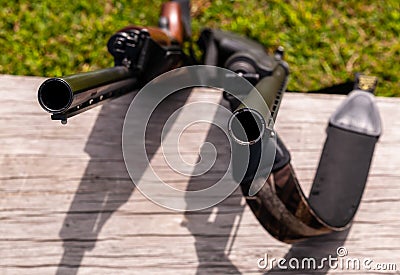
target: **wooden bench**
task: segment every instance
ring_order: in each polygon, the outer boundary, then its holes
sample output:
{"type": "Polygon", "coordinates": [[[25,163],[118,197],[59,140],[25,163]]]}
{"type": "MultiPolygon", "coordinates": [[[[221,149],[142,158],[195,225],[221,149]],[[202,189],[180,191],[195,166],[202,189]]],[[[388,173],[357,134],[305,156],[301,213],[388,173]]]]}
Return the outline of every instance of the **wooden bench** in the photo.
{"type": "MultiPolygon", "coordinates": [[[[323,257],[336,254],[337,247],[344,246],[348,251],[349,257],[370,258],[376,263],[395,263],[400,271],[400,98],[377,98],[383,122],[384,133],[377,146],[367,186],[361,205],[350,230],[309,240],[293,245],[284,244],[271,237],[259,224],[243,200],[239,190],[215,207],[198,212],[177,212],[163,208],[146,199],[133,185],[124,165],[121,147],[121,136],[124,116],[134,94],[124,96],[71,119],[66,126],[54,121],[38,105],[35,92],[44,78],[1,75],[0,83],[0,274],[165,274],[272,273],[277,270],[263,270],[257,267],[257,260],[268,253],[269,257],[281,258],[323,257]]],[[[336,95],[288,94],[284,98],[276,127],[292,154],[293,163],[304,190],[309,191],[325,137],[325,129],[328,118],[344,97],[336,95]]],[[[229,148],[220,132],[205,124],[188,130],[180,145],[187,161],[196,161],[200,144],[205,140],[214,143],[221,159],[229,157],[229,148]]],[[[171,99],[171,105],[182,106],[186,102],[203,100],[226,105],[219,92],[206,89],[195,89],[190,93],[183,93],[171,99]]],[[[160,128],[155,125],[150,130],[156,143],[148,145],[151,162],[173,185],[176,174],[165,168],[157,141],[160,128]]],[[[212,181],[221,174],[217,167],[204,180],[179,176],[179,186],[184,189],[199,186],[206,181],[212,181]]],[[[319,272],[330,274],[342,273],[343,270],[325,269],[319,272]]],[[[365,271],[350,271],[355,274],[365,274],[365,271]]],[[[215,165],[224,165],[217,161],[215,165]]]]}

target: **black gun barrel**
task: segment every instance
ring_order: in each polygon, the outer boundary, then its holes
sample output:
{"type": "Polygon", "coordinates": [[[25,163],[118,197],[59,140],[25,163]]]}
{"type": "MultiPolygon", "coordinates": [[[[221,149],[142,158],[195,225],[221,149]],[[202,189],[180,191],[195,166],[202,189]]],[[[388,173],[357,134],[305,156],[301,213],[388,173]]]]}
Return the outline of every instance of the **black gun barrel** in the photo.
{"type": "Polygon", "coordinates": [[[252,145],[261,139],[264,133],[264,128],[270,128],[270,123],[275,121],[286,85],[289,71],[286,63],[280,62],[273,72],[272,75],[264,78],[256,85],[256,89],[252,90],[235,111],[230,118],[228,126],[230,135],[232,136],[233,140],[240,144],[252,145]]]}
{"type": "MultiPolygon", "coordinates": [[[[245,188],[251,188],[247,183],[252,183],[254,179],[267,177],[271,170],[276,151],[275,134],[273,127],[287,83],[289,71],[288,65],[277,55],[271,74],[265,77],[258,82],[254,89],[250,91],[230,117],[228,124],[228,131],[232,139],[232,165],[233,177],[237,182],[244,183],[245,188]]],[[[250,195],[258,192],[258,185],[252,185],[251,189],[244,191],[250,195]]]]}
{"type": "Polygon", "coordinates": [[[50,78],[43,82],[39,88],[38,93],[38,99],[40,104],[43,109],[53,114],[51,119],[66,121],[67,118],[77,114],[95,106],[107,99],[111,99],[132,91],[138,86],[138,82],[135,72],[124,66],[116,66],[114,67],[90,72],[77,74],[61,78],[50,78]]]}

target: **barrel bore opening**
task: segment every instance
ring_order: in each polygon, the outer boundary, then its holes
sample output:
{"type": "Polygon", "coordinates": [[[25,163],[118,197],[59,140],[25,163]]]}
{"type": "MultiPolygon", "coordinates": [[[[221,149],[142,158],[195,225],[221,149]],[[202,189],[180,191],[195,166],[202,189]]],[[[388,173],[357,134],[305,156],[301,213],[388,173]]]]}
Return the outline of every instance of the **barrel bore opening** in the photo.
{"type": "Polygon", "coordinates": [[[72,92],[68,84],[63,81],[59,79],[51,79],[42,84],[42,85],[39,89],[39,95],[38,93],[39,101],[43,108],[50,112],[62,112],[68,108],[72,101],[72,92]]]}
{"type": "Polygon", "coordinates": [[[265,126],[265,122],[262,116],[257,112],[253,110],[249,109],[242,109],[235,112],[231,117],[229,121],[228,126],[229,132],[232,137],[237,143],[245,145],[250,145],[255,143],[260,140],[264,133],[265,126]]]}

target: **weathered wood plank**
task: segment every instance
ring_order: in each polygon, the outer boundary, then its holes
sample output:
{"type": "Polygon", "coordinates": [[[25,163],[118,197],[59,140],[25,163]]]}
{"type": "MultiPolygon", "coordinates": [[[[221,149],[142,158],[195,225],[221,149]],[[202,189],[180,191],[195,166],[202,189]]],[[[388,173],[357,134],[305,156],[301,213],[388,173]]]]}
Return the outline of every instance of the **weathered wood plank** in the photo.
{"type": "MultiPolygon", "coordinates": [[[[66,127],[51,121],[36,102],[36,90],[43,78],[0,76],[1,106],[0,117],[0,274],[159,274],[204,274],[231,273],[258,274],[264,271],[257,268],[257,259],[267,253],[272,257],[324,257],[335,252],[338,246],[344,245],[352,257],[369,257],[380,263],[397,263],[400,270],[400,240],[398,236],[400,200],[400,158],[399,154],[400,136],[400,99],[377,98],[383,121],[384,133],[377,147],[366,191],[351,230],[297,244],[292,246],[278,242],[264,231],[243,201],[239,191],[215,207],[198,212],[185,213],[168,210],[149,201],[134,189],[122,159],[121,136],[123,118],[133,95],[129,95],[111,102],[102,108],[96,108],[71,120],[66,127]]],[[[323,95],[286,94],[276,126],[287,146],[291,149],[294,166],[306,192],[310,188],[325,137],[325,129],[328,117],[344,97],[323,95]]],[[[149,131],[154,132],[154,137],[147,143],[153,166],[174,186],[185,189],[211,183],[219,178],[224,167],[218,167],[200,180],[181,177],[169,171],[158,151],[159,125],[164,121],[162,117],[156,117],[149,131]]],[[[222,150],[218,158],[227,159],[226,141],[219,133],[204,125],[187,130],[181,142],[184,158],[191,162],[197,158],[199,145],[206,139],[222,150]]],[[[170,111],[188,101],[204,100],[219,103],[221,99],[220,94],[209,90],[195,90],[191,93],[177,96],[165,111],[170,111]]],[[[342,270],[323,270],[322,273],[337,274],[342,270]]],[[[351,274],[364,274],[364,271],[352,271],[351,274]]]]}

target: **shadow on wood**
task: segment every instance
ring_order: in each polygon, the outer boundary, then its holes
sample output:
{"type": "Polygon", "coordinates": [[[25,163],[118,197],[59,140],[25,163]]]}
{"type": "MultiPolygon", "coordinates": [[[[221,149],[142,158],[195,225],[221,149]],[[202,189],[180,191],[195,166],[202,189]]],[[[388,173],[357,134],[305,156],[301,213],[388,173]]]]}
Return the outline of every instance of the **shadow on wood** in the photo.
{"type": "MultiPolygon", "coordinates": [[[[121,146],[123,118],[129,105],[119,100],[107,104],[103,106],[85,146],[85,151],[91,158],[85,171],[59,234],[63,242],[64,252],[56,274],[76,274],[86,251],[90,251],[95,247],[98,235],[104,225],[114,212],[129,199],[134,189],[134,185],[131,182],[123,161],[121,146]]],[[[130,102],[132,95],[123,98],[130,102]]]]}
{"type": "Polygon", "coordinates": [[[339,247],[343,246],[346,240],[350,230],[350,227],[349,229],[339,232],[335,232],[325,235],[315,237],[293,244],[289,251],[284,255],[285,262],[284,266],[288,267],[287,270],[274,267],[264,274],[280,274],[284,273],[295,274],[312,274],[318,274],[322,275],[328,273],[330,269],[328,261],[321,259],[327,258],[331,255],[332,258],[338,258],[336,252],[339,247]],[[296,270],[290,270],[289,263],[291,259],[296,259],[292,262],[295,266],[298,262],[300,268],[296,270]],[[314,269],[313,262],[309,263],[309,259],[315,260],[316,264],[314,269]],[[303,260],[307,260],[303,262],[306,268],[302,268],[303,260]],[[310,264],[311,267],[307,266],[310,264]]]}
{"type": "MultiPolygon", "coordinates": [[[[128,95],[104,105],[101,110],[86,144],[85,151],[91,158],[86,169],[59,234],[63,242],[64,252],[58,267],[57,274],[77,274],[85,253],[95,247],[98,236],[104,225],[114,212],[128,201],[134,190],[134,186],[125,167],[122,152],[122,133],[124,118],[133,96],[128,95]]],[[[149,122],[150,132],[146,133],[146,147],[149,161],[156,152],[160,144],[162,129],[170,114],[183,105],[189,93],[178,93],[163,101],[153,114],[149,122]]]]}
{"type": "MultiPolygon", "coordinates": [[[[226,199],[217,205],[201,211],[193,212],[186,212],[184,224],[195,238],[195,247],[198,259],[198,265],[196,274],[212,274],[219,273],[240,274],[239,269],[230,261],[229,256],[240,221],[241,215],[243,215],[245,205],[241,203],[242,201],[242,195],[238,187],[235,192],[226,199]]],[[[228,168],[230,160],[230,143],[228,138],[217,126],[211,126],[205,141],[215,145],[217,152],[217,158],[212,168],[201,176],[191,178],[187,187],[187,191],[201,190],[210,187],[223,177],[228,168]]],[[[191,203],[188,198],[186,201],[189,209],[191,203]]],[[[220,104],[228,104],[223,99],[220,104]]],[[[215,116],[221,115],[217,112],[215,116]]]]}

